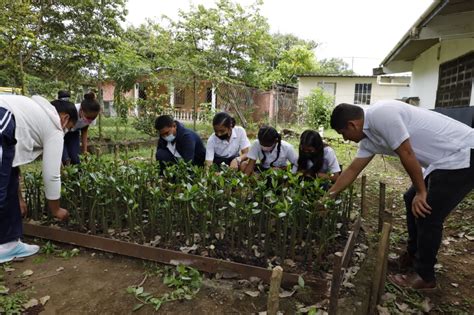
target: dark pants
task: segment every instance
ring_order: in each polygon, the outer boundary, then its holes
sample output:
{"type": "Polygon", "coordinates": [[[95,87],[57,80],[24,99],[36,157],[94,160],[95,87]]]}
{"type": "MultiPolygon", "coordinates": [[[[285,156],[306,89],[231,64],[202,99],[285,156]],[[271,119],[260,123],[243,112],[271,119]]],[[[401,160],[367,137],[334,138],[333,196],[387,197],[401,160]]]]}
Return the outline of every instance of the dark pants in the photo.
{"type": "Polygon", "coordinates": [[[427,203],[432,207],[432,212],[424,218],[415,218],[412,212],[412,201],[416,193],[413,186],[404,194],[404,198],[407,212],[407,225],[409,237],[408,238],[407,250],[409,254],[415,257],[415,271],[426,281],[431,281],[435,279],[435,275],[434,266],[437,261],[436,257],[442,240],[443,222],[449,214],[474,187],[474,150],[471,150],[470,168],[454,170],[435,170],[424,180],[427,187],[427,203]]]}
{"type": "Polygon", "coordinates": [[[176,164],[178,161],[178,159],[172,154],[170,150],[166,149],[157,149],[155,156],[157,160],[162,168],[166,166],[168,164],[176,164]]]}
{"type": "Polygon", "coordinates": [[[223,163],[229,166],[230,166],[231,162],[238,156],[228,157],[223,157],[215,155],[213,162],[213,164],[220,165],[223,163]]]}
{"type": "Polygon", "coordinates": [[[17,167],[13,168],[12,166],[15,153],[15,146],[16,142],[15,137],[15,121],[13,115],[3,108],[0,108],[0,244],[4,244],[19,239],[22,235],[22,221],[18,195],[19,181],[19,170],[17,167]]]}
{"type": "Polygon", "coordinates": [[[62,158],[62,162],[64,163],[69,160],[71,164],[79,164],[80,162],[79,156],[80,152],[80,138],[79,136],[80,130],[75,130],[77,131],[72,131],[65,134],[64,139],[64,144],[62,158]]]}

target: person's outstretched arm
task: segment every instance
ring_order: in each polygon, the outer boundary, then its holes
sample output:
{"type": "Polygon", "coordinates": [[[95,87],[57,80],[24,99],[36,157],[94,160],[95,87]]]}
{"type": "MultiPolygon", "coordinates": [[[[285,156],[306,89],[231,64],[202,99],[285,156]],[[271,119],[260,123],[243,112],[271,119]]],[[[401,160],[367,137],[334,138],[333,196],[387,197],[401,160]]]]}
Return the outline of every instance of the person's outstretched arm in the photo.
{"type": "Polygon", "coordinates": [[[55,130],[48,134],[48,135],[44,141],[43,148],[43,157],[42,166],[45,194],[49,209],[55,217],[61,220],[65,220],[68,218],[69,214],[67,210],[60,207],[60,200],[61,180],[60,175],[61,159],[63,147],[63,139],[64,135],[61,131],[55,130]]]}
{"type": "Polygon", "coordinates": [[[329,196],[335,196],[349,186],[357,177],[360,173],[368,164],[373,158],[373,156],[362,158],[355,158],[352,162],[338,177],[334,185],[330,188],[328,192],[329,196]]]}

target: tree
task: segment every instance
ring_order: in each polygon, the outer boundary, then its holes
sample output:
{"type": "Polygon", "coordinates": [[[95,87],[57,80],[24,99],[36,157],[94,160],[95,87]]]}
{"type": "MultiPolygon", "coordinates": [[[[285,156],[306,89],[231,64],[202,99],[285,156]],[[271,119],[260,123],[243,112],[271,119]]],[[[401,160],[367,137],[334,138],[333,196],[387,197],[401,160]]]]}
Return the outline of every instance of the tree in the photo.
{"type": "Polygon", "coordinates": [[[25,86],[25,73],[41,79],[66,82],[71,85],[85,80],[96,75],[101,55],[113,49],[118,41],[121,30],[119,22],[125,18],[125,0],[77,1],[66,0],[50,1],[13,1],[0,0],[4,3],[0,23],[0,27],[3,31],[0,36],[0,47],[3,53],[0,71],[7,73],[10,78],[10,84],[25,86]]]}
{"type": "Polygon", "coordinates": [[[353,70],[348,68],[350,67],[349,66],[343,59],[339,58],[332,58],[328,59],[324,59],[320,61],[320,68],[319,73],[322,74],[332,74],[351,75],[355,74],[353,70]]]}
{"type": "Polygon", "coordinates": [[[283,83],[287,84],[296,83],[297,78],[296,77],[297,74],[312,72],[318,70],[318,66],[313,52],[305,46],[294,46],[289,50],[284,52],[281,59],[278,64],[276,69],[279,75],[278,83],[283,83]]]}
{"type": "Polygon", "coordinates": [[[175,54],[179,56],[176,60],[177,66],[201,77],[217,82],[228,82],[243,81],[251,84],[256,82],[254,75],[261,67],[261,57],[267,50],[271,49],[271,38],[269,32],[269,26],[266,20],[260,13],[260,1],[249,7],[244,7],[229,0],[221,0],[216,3],[216,8],[206,8],[201,5],[191,8],[189,12],[180,11],[178,21],[172,23],[175,35],[176,47],[175,54]]]}

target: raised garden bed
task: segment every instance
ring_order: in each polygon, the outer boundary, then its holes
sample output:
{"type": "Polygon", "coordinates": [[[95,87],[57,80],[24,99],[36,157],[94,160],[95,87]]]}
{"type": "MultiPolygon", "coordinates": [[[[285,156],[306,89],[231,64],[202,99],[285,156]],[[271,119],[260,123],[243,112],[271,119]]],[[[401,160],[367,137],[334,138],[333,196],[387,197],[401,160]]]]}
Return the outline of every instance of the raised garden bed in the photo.
{"type": "MultiPolygon", "coordinates": [[[[69,223],[59,225],[64,229],[134,243],[167,249],[266,268],[276,265],[284,265],[285,271],[300,273],[307,271],[328,270],[332,264],[328,256],[334,252],[342,250],[345,244],[354,195],[351,189],[342,194],[339,200],[321,204],[320,199],[325,192],[323,188],[327,183],[316,180],[306,181],[287,171],[274,171],[255,177],[248,177],[228,169],[206,171],[201,168],[179,165],[162,170],[154,163],[147,161],[131,163],[91,158],[79,166],[64,168],[62,201],[71,214],[69,223]]],[[[24,178],[30,218],[42,224],[50,225],[53,221],[45,210],[41,186],[41,173],[27,173],[24,178]]]]}

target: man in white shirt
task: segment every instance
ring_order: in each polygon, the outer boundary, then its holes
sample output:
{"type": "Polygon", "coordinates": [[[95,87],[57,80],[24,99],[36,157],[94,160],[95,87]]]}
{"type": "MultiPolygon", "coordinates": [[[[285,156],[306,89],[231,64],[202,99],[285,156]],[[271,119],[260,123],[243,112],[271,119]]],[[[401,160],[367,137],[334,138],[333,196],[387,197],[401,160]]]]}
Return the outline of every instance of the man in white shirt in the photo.
{"type": "Polygon", "coordinates": [[[404,262],[414,263],[415,273],[407,275],[397,275],[390,277],[391,281],[401,286],[417,289],[427,289],[436,287],[434,267],[442,236],[443,222],[450,213],[474,187],[474,129],[439,113],[419,108],[397,101],[379,101],[365,110],[358,106],[349,104],[340,104],[334,110],[331,117],[331,127],[348,140],[360,143],[356,157],[348,168],[344,170],[330,190],[329,195],[334,196],[350,185],[376,154],[398,155],[403,166],[410,177],[413,185],[404,195],[407,212],[407,225],[409,237],[404,262]]]}

